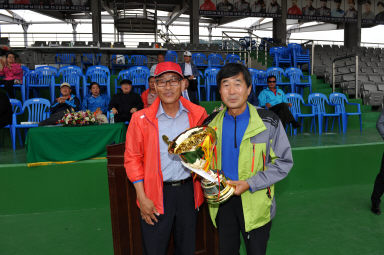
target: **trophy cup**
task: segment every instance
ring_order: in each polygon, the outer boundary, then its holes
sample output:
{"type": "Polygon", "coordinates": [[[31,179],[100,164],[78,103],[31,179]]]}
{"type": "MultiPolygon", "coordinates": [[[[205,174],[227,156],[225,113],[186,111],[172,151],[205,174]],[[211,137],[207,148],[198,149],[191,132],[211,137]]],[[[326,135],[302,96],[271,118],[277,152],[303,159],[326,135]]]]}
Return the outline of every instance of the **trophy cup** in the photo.
{"type": "Polygon", "coordinates": [[[200,127],[195,127],[187,130],[177,136],[173,141],[169,141],[169,138],[163,135],[163,139],[168,145],[168,152],[172,154],[176,154],[180,156],[183,165],[198,175],[202,177],[201,185],[203,189],[204,195],[208,203],[213,204],[219,204],[225,201],[233,195],[235,188],[227,183],[227,179],[220,170],[215,170],[210,168],[211,164],[216,160],[216,141],[217,139],[215,130],[208,126],[202,126],[200,127]]]}

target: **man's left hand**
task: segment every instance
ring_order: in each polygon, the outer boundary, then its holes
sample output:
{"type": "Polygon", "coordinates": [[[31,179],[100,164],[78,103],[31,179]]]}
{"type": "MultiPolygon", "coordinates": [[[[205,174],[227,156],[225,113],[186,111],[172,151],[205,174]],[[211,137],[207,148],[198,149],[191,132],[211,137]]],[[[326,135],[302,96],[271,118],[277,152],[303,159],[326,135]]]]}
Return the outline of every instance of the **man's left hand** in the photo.
{"type": "Polygon", "coordinates": [[[239,196],[240,195],[246,191],[249,190],[250,187],[247,181],[241,180],[237,181],[227,181],[227,183],[233,186],[235,186],[235,190],[234,194],[239,196]]]}
{"type": "Polygon", "coordinates": [[[137,108],[132,108],[130,111],[130,113],[133,113],[137,111],[137,108]]]}

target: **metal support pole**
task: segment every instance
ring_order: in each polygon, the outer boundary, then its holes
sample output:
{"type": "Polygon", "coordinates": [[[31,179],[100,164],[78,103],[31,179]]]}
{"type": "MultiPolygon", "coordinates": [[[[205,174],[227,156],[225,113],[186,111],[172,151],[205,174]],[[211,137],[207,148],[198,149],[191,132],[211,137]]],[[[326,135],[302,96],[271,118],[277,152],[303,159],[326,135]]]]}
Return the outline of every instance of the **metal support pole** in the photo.
{"type": "Polygon", "coordinates": [[[335,62],[333,62],[332,65],[332,91],[334,94],[335,90],[335,62]]]}
{"type": "Polygon", "coordinates": [[[123,42],[124,44],[124,32],[120,32],[120,42],[123,42]]]}
{"type": "Polygon", "coordinates": [[[266,42],[264,46],[265,60],[265,66],[267,66],[267,46],[266,42]]]}
{"type": "Polygon", "coordinates": [[[355,67],[355,84],[356,82],[355,87],[356,87],[355,90],[355,98],[360,98],[359,89],[359,81],[358,83],[359,74],[358,76],[359,70],[358,72],[359,64],[359,58],[357,54],[356,57],[355,62],[356,60],[355,67]]]}
{"type": "Polygon", "coordinates": [[[155,2],[155,12],[154,16],[155,24],[155,35],[154,33],[155,38],[153,39],[155,39],[155,43],[157,43],[157,2],[155,2]]]}
{"type": "Polygon", "coordinates": [[[73,32],[72,30],[73,36],[73,41],[76,42],[77,40],[77,30],[76,32],[77,27],[77,23],[72,23],[73,32]]]}
{"type": "Polygon", "coordinates": [[[313,69],[314,71],[315,56],[314,58],[315,50],[314,41],[312,41],[311,54],[311,74],[312,76],[314,72],[313,69]]]}
{"type": "Polygon", "coordinates": [[[208,37],[209,41],[209,45],[211,45],[212,41],[212,27],[208,27],[208,33],[209,31],[208,37]]]}
{"type": "Polygon", "coordinates": [[[29,25],[25,23],[21,25],[23,26],[22,27],[24,32],[24,46],[27,47],[28,45],[28,37],[27,33],[29,25]]]}

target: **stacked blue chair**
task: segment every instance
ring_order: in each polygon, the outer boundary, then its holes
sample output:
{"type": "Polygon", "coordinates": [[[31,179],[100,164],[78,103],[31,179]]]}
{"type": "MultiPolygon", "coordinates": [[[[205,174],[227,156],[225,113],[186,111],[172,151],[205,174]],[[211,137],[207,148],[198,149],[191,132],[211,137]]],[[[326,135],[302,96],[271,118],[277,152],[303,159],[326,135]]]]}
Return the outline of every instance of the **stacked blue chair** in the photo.
{"type": "Polygon", "coordinates": [[[251,75],[252,83],[252,87],[255,92],[256,90],[257,78],[258,70],[253,68],[248,68],[249,71],[251,75]]]}
{"type": "Polygon", "coordinates": [[[271,67],[267,69],[267,76],[274,75],[276,78],[276,85],[281,86],[289,86],[291,90],[291,92],[293,92],[293,88],[290,82],[283,82],[283,77],[285,77],[285,72],[282,68],[278,67],[271,67]]]}
{"type": "Polygon", "coordinates": [[[225,64],[230,63],[238,63],[242,62],[243,63],[241,60],[239,55],[235,54],[227,54],[225,60],[225,64]]]}
{"type": "Polygon", "coordinates": [[[273,66],[278,67],[279,65],[278,61],[279,55],[279,51],[280,53],[279,47],[271,47],[269,53],[270,55],[273,59],[273,66]]]}
{"type": "MultiPolygon", "coordinates": [[[[328,128],[328,124],[327,119],[329,117],[338,118],[339,124],[339,133],[341,130],[341,113],[337,112],[335,108],[334,113],[327,113],[326,110],[325,106],[326,104],[332,106],[336,108],[335,105],[329,102],[327,96],[321,93],[313,93],[308,96],[308,103],[313,105],[314,113],[316,114],[318,118],[319,132],[320,136],[322,134],[323,126],[323,118],[325,121],[325,130],[326,132],[328,128]]],[[[333,124],[332,126],[332,131],[333,129],[333,124]]]]}
{"type": "Polygon", "coordinates": [[[79,99],[81,98],[80,89],[80,81],[83,76],[84,76],[80,67],[76,66],[66,66],[59,69],[57,76],[61,78],[59,83],[54,86],[60,86],[61,83],[65,82],[70,83],[71,87],[75,87],[76,95],[79,99]]]}
{"type": "Polygon", "coordinates": [[[90,66],[97,65],[99,65],[101,61],[102,54],[100,53],[96,54],[90,53],[86,53],[88,54],[82,54],[81,59],[81,69],[83,70],[90,66]]]}
{"type": "MultiPolygon", "coordinates": [[[[286,96],[287,101],[292,104],[290,110],[296,121],[302,120],[301,121],[301,129],[300,131],[302,134],[303,130],[304,118],[309,117],[311,118],[311,122],[310,131],[311,133],[313,125],[316,133],[316,123],[315,119],[316,115],[314,111],[313,105],[309,104],[305,104],[303,98],[300,94],[294,93],[287,93],[286,96]],[[312,112],[310,113],[302,113],[301,109],[301,105],[309,107],[311,107],[312,112]]],[[[297,129],[294,129],[294,135],[298,134],[297,133],[297,129]]],[[[290,124],[291,128],[291,136],[292,134],[292,124],[290,124]]]]}
{"type": "Polygon", "coordinates": [[[132,84],[134,91],[140,95],[143,92],[147,89],[148,89],[148,79],[150,75],[150,69],[149,69],[145,66],[134,66],[136,67],[131,67],[129,70],[129,78],[132,82],[132,84]]]}
{"type": "Polygon", "coordinates": [[[215,87],[217,87],[217,83],[216,78],[217,75],[220,70],[219,68],[207,68],[204,73],[206,90],[206,100],[209,101],[210,101],[210,95],[212,90],[213,94],[213,100],[217,99],[216,98],[215,95],[216,95],[215,91],[212,89],[215,87]]]}
{"type": "MultiPolygon", "coordinates": [[[[29,99],[24,102],[23,106],[21,111],[14,114],[13,117],[13,121],[11,125],[12,144],[15,151],[16,145],[16,133],[17,129],[26,129],[38,126],[38,123],[44,120],[50,116],[50,108],[51,104],[47,99],[39,98],[32,98],[34,99],[29,99]],[[17,123],[16,116],[24,113],[27,112],[28,116],[27,120],[27,124],[17,123]]],[[[17,106],[20,107],[20,104],[17,106]]]]}
{"type": "Polygon", "coordinates": [[[110,92],[110,72],[108,67],[100,65],[95,65],[97,66],[92,66],[87,69],[85,76],[83,80],[83,98],[85,98],[87,94],[87,88],[90,84],[92,82],[97,82],[100,86],[101,87],[105,87],[106,89],[106,93],[109,99],[111,97],[110,92]]]}
{"type": "Polygon", "coordinates": [[[128,68],[130,65],[129,57],[126,55],[119,55],[113,54],[111,57],[111,70],[112,74],[116,73],[113,71],[117,70],[120,70],[128,68]]]}
{"type": "Polygon", "coordinates": [[[192,56],[192,61],[196,66],[198,68],[204,68],[208,66],[208,61],[206,56],[204,55],[206,54],[200,53],[193,53],[192,56]]]}
{"type": "Polygon", "coordinates": [[[166,53],[165,57],[165,61],[167,61],[168,63],[168,61],[177,63],[177,59],[178,57],[177,52],[169,50],[166,53]]]}
{"type": "MultiPolygon", "coordinates": [[[[57,74],[58,70],[54,67],[48,66],[42,66],[37,68],[33,71],[28,72],[26,76],[26,99],[29,99],[29,95],[31,87],[34,90],[43,88],[47,88],[50,90],[51,102],[55,101],[54,100],[55,78],[57,74]]],[[[35,94],[34,97],[36,97],[35,94]]]]}
{"type": "Polygon", "coordinates": [[[278,67],[283,66],[291,66],[292,64],[292,57],[291,52],[288,48],[284,47],[279,47],[278,54],[278,67]]]}
{"type": "MultiPolygon", "coordinates": [[[[14,136],[16,136],[17,135],[13,133],[13,125],[15,125],[16,124],[17,116],[21,114],[22,114],[22,102],[16,99],[10,99],[10,102],[12,106],[12,113],[13,111],[12,118],[12,123],[4,127],[5,128],[9,128],[11,137],[12,145],[14,152],[16,149],[16,144],[14,136]]],[[[20,146],[22,146],[21,136],[19,134],[19,138],[20,146]]]]}
{"type": "Polygon", "coordinates": [[[267,81],[268,73],[266,71],[262,70],[258,70],[257,77],[257,79],[256,86],[260,86],[265,87],[267,86],[267,81]]]}
{"type": "Polygon", "coordinates": [[[224,60],[220,54],[215,53],[211,53],[208,57],[208,67],[212,68],[215,67],[219,67],[219,68],[224,66],[224,60]]]}
{"type": "Polygon", "coordinates": [[[76,63],[76,55],[72,53],[57,53],[55,57],[55,63],[60,65],[61,64],[75,65],[76,63]]]}
{"type": "Polygon", "coordinates": [[[288,44],[288,49],[290,50],[293,57],[293,66],[296,67],[297,67],[302,64],[308,64],[308,72],[310,72],[311,68],[311,63],[309,50],[303,50],[301,46],[301,45],[294,43],[290,43],[292,44],[288,44]]]}
{"type": "Polygon", "coordinates": [[[362,115],[360,107],[360,104],[356,103],[349,103],[345,95],[341,93],[331,93],[329,97],[330,103],[334,104],[336,109],[337,113],[341,114],[342,118],[343,132],[344,134],[346,132],[348,120],[348,116],[357,116],[359,117],[360,125],[360,132],[362,132],[362,115]],[[347,112],[345,108],[345,105],[354,105],[358,108],[356,112],[347,112]]]}
{"type": "Polygon", "coordinates": [[[303,95],[303,91],[305,87],[309,87],[310,93],[312,93],[312,83],[311,76],[305,76],[300,69],[293,67],[285,69],[285,76],[289,77],[292,91],[296,93],[301,93],[299,94],[303,95]]]}
{"type": "Polygon", "coordinates": [[[144,55],[132,55],[130,58],[130,64],[134,66],[146,66],[148,61],[146,56],[144,55]]]}
{"type": "Polygon", "coordinates": [[[198,85],[198,100],[201,101],[201,88],[204,88],[205,93],[207,91],[207,87],[206,87],[204,74],[200,71],[199,72],[199,77],[197,77],[198,85]]]}

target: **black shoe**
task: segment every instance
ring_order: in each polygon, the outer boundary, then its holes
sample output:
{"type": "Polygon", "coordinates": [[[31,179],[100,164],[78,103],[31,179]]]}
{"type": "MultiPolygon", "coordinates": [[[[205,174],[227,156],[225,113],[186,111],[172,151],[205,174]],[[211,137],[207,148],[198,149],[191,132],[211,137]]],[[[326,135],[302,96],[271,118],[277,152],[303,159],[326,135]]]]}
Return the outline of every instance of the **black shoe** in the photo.
{"type": "Polygon", "coordinates": [[[379,215],[381,214],[381,211],[379,205],[372,205],[371,210],[374,214],[379,215]]]}

